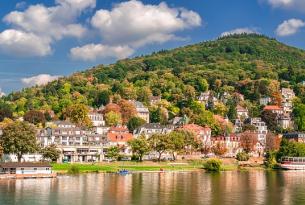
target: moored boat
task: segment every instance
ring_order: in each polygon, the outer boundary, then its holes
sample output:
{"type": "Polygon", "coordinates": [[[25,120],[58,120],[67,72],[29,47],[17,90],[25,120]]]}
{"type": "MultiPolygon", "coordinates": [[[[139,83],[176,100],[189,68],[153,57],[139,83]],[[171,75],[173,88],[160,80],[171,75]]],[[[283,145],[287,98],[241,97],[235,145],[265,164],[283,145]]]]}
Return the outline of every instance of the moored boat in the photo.
{"type": "Polygon", "coordinates": [[[280,163],[281,168],[288,170],[305,170],[305,157],[283,157],[281,160],[281,165],[280,163]]]}

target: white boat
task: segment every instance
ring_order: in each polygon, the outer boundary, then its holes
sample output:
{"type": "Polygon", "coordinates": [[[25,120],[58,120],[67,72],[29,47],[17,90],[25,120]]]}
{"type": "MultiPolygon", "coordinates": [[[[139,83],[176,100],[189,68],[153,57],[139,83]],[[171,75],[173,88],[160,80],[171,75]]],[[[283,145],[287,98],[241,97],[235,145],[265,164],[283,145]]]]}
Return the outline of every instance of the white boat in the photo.
{"type": "Polygon", "coordinates": [[[281,160],[281,168],[289,170],[305,170],[305,157],[283,157],[281,160]]]}

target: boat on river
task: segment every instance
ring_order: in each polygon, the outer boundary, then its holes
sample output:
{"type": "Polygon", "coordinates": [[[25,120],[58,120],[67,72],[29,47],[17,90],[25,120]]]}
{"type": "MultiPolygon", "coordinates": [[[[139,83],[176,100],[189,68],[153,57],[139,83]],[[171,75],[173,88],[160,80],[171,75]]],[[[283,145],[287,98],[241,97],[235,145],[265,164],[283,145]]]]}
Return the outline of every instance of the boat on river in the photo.
{"type": "Polygon", "coordinates": [[[281,168],[288,170],[305,170],[305,157],[283,157],[281,160],[281,165],[280,163],[281,168]]]}
{"type": "Polygon", "coordinates": [[[131,174],[129,173],[131,172],[125,169],[121,169],[123,170],[119,170],[118,173],[118,174],[123,175],[131,174]]]}

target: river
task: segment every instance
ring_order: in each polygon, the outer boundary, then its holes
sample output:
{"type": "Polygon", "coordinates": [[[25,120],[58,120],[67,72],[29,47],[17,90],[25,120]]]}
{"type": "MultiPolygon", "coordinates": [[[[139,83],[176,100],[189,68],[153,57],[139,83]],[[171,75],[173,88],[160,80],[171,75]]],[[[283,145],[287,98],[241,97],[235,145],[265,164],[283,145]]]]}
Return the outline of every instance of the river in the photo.
{"type": "Polygon", "coordinates": [[[20,205],[94,205],[164,205],[168,204],[173,205],[195,205],[200,204],[205,205],[253,205],[257,204],[296,205],[300,205],[305,204],[305,172],[293,171],[245,171],[243,172],[233,171],[231,172],[222,172],[218,174],[199,172],[175,173],[139,173],[122,176],[115,174],[84,174],[73,176],[60,176],[55,179],[36,179],[14,180],[0,180],[0,205],[9,205],[13,204],[20,205]]]}

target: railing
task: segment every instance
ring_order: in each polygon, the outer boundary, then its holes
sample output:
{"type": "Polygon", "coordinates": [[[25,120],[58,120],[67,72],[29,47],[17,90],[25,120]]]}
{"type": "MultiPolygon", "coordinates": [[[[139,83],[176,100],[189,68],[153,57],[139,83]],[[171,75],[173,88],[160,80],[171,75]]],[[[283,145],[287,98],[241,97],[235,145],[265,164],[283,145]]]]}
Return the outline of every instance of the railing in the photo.
{"type": "Polygon", "coordinates": [[[299,163],[305,163],[305,157],[283,157],[281,160],[281,162],[285,163],[286,162],[291,162],[294,163],[292,162],[299,163]]]}

